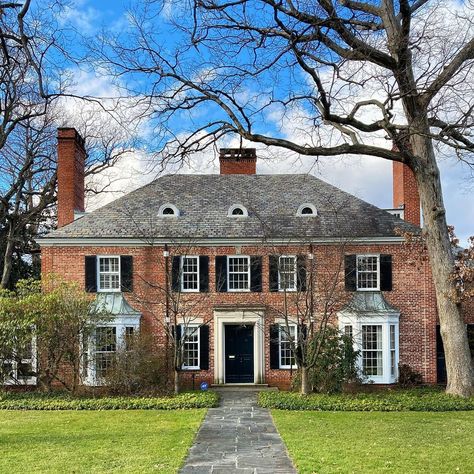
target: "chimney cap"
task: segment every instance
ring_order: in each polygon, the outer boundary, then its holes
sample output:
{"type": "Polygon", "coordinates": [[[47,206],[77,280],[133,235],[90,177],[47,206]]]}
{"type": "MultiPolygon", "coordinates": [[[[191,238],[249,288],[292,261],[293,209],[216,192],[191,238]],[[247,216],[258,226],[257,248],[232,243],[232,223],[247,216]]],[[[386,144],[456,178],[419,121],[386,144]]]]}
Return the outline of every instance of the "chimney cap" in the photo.
{"type": "Polygon", "coordinates": [[[58,133],[57,138],[60,139],[74,139],[83,147],[81,148],[85,148],[85,140],[76,129],[77,128],[71,127],[58,127],[57,129],[58,133]]]}
{"type": "Polygon", "coordinates": [[[256,160],[256,148],[220,148],[220,159],[235,159],[233,160],[247,159],[256,160]]]}

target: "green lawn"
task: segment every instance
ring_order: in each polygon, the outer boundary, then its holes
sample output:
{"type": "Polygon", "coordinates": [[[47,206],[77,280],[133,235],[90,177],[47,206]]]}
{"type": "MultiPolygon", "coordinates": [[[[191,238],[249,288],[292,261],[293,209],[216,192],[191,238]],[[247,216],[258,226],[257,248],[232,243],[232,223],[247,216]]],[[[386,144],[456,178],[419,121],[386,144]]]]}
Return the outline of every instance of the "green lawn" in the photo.
{"type": "Polygon", "coordinates": [[[153,471],[163,473],[176,472],[183,460],[206,411],[205,409],[170,411],[139,410],[127,411],[62,411],[58,412],[20,411],[0,411],[0,472],[10,474],[32,472],[65,473],[148,472],[153,471]]]}
{"type": "Polygon", "coordinates": [[[472,473],[474,469],[474,412],[450,412],[446,413],[412,412],[385,413],[377,412],[304,412],[272,410],[274,421],[287,446],[293,460],[301,473],[377,473],[381,472],[404,473],[472,473]]]}

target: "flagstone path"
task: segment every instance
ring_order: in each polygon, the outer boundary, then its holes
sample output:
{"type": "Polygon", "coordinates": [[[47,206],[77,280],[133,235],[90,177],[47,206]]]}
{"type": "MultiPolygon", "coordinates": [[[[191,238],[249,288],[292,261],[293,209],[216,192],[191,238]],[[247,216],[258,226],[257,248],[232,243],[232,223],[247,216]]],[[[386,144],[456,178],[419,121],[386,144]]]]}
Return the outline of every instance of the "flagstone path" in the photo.
{"type": "Polygon", "coordinates": [[[247,474],[292,474],[297,473],[287,453],[286,447],[276,429],[268,410],[258,407],[256,397],[257,391],[226,391],[221,391],[221,401],[220,406],[209,410],[200,428],[183,467],[180,471],[181,474],[235,474],[240,473],[247,474]]]}

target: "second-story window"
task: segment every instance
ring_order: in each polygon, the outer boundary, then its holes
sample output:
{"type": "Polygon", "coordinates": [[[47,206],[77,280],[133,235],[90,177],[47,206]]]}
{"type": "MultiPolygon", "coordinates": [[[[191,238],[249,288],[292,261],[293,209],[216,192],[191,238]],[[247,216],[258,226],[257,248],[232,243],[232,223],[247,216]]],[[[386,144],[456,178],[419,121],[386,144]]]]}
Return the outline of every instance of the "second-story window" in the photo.
{"type": "Polygon", "coordinates": [[[120,256],[114,256],[110,257],[108,256],[106,257],[98,257],[98,291],[120,291],[121,286],[120,283],[120,256]]]}
{"type": "Polygon", "coordinates": [[[183,256],[181,259],[181,290],[184,292],[188,292],[199,291],[199,257],[195,256],[187,257],[189,256],[183,256]]]}
{"type": "Polygon", "coordinates": [[[250,261],[249,257],[235,256],[228,256],[228,291],[250,291],[250,261]]]}
{"type": "Polygon", "coordinates": [[[379,290],[379,255],[357,255],[357,290],[379,290]]]}
{"type": "Polygon", "coordinates": [[[279,291],[295,291],[297,288],[297,273],[296,256],[279,256],[279,271],[278,275],[279,279],[279,291]]]}

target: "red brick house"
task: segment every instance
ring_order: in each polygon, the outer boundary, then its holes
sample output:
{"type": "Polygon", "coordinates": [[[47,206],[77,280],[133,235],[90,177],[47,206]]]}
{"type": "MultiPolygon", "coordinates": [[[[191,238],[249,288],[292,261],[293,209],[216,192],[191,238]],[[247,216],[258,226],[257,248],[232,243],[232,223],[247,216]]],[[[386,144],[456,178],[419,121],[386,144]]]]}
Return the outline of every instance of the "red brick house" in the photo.
{"type": "MultiPolygon", "coordinates": [[[[436,301],[429,264],[422,246],[417,243],[407,244],[401,233],[419,234],[420,204],[413,175],[402,164],[394,164],[394,210],[381,210],[310,175],[257,175],[255,149],[221,149],[220,175],[185,175],[165,176],[91,213],[84,213],[84,144],[75,129],[58,129],[58,228],[41,241],[42,271],[55,273],[82,284],[110,309],[116,318],[104,330],[116,343],[96,348],[95,363],[88,367],[84,383],[95,384],[107,365],[107,355],[122,344],[127,334],[139,329],[157,334],[159,343],[165,345],[164,325],[170,320],[169,303],[157,289],[169,287],[186,301],[192,313],[186,327],[177,328],[185,339],[183,377],[214,383],[264,383],[287,387],[294,362],[281,318],[284,307],[290,315],[299,303],[291,295],[306,295],[312,289],[318,299],[322,290],[323,270],[343,264],[338,287],[340,291],[332,319],[342,330],[353,335],[355,343],[361,351],[360,364],[369,381],[386,385],[397,381],[398,364],[407,364],[422,374],[425,383],[435,383],[442,378],[442,355],[437,337],[436,301]]],[[[300,330],[295,323],[291,334],[300,330]]]]}

